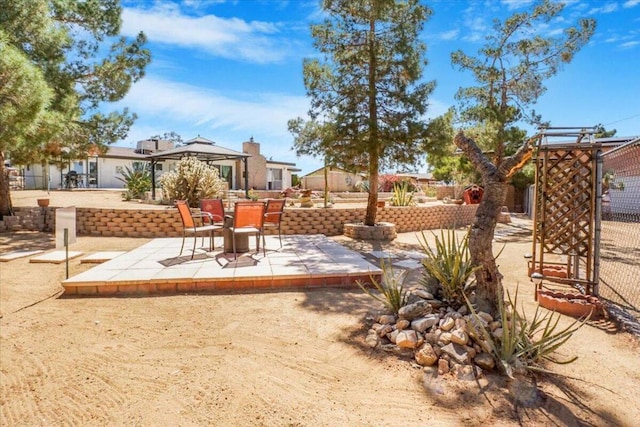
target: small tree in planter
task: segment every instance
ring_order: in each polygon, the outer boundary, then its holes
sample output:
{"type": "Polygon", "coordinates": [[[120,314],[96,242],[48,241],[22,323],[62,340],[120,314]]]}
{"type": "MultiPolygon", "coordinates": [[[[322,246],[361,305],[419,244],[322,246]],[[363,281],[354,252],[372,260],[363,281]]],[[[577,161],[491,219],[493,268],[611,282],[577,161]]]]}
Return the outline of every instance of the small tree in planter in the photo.
{"type": "Polygon", "coordinates": [[[216,197],[224,191],[225,187],[225,181],[220,178],[218,170],[212,166],[200,161],[195,157],[188,156],[182,158],[174,171],[163,174],[160,180],[164,199],[169,201],[182,200],[187,200],[190,207],[198,207],[200,200],[208,198],[216,197]]]}

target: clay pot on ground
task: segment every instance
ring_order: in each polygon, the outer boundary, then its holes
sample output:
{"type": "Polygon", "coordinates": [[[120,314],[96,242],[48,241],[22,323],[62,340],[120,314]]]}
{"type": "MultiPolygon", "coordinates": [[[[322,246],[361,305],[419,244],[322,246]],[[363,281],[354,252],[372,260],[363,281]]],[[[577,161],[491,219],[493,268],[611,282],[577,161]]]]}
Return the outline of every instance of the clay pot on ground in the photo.
{"type": "Polygon", "coordinates": [[[48,207],[50,202],[50,199],[46,198],[41,198],[43,199],[37,199],[37,203],[39,207],[48,207]]]}

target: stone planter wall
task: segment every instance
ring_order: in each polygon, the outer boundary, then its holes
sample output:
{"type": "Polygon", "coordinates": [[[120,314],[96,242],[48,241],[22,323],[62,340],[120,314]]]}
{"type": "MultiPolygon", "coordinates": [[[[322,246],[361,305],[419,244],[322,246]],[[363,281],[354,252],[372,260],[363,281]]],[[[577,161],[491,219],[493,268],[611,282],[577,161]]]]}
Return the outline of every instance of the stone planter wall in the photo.
{"type": "MultiPolygon", "coordinates": [[[[177,237],[182,235],[182,224],[176,208],[160,207],[156,209],[121,209],[77,208],[77,235],[156,238],[154,237],[177,237]]],[[[397,232],[406,232],[454,226],[470,225],[478,205],[444,205],[423,206],[421,207],[387,207],[378,209],[377,222],[395,223],[397,232]]],[[[281,229],[283,234],[323,234],[329,236],[344,234],[343,224],[362,222],[365,215],[365,208],[291,208],[287,207],[283,216],[281,229]]],[[[51,231],[55,229],[55,207],[44,208],[15,208],[16,216],[0,219],[0,232],[24,230],[41,231],[51,231]]],[[[278,232],[269,229],[268,233],[278,232]]]]}

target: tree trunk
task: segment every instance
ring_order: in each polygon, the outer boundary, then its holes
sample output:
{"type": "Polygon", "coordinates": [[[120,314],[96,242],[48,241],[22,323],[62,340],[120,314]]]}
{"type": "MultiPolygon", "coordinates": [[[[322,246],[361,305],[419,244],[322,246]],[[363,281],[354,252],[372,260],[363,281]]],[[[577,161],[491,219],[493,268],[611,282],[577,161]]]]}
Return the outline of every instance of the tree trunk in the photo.
{"type": "Polygon", "coordinates": [[[471,228],[469,239],[469,247],[473,265],[481,266],[476,272],[477,287],[476,292],[476,302],[479,309],[495,316],[498,306],[498,301],[503,298],[502,276],[498,270],[493,253],[492,244],[495,229],[500,211],[505,201],[508,176],[522,166],[521,161],[531,154],[531,143],[535,137],[528,140],[519,148],[515,154],[502,160],[498,165],[493,164],[481,150],[473,139],[466,137],[461,130],[454,138],[455,145],[459,147],[470,160],[481,174],[484,188],[484,192],[471,228]]]}
{"type": "Polygon", "coordinates": [[[377,151],[373,150],[370,156],[369,171],[369,192],[367,205],[364,224],[368,226],[374,226],[376,221],[378,193],[378,189],[379,171],[378,173],[379,162],[377,154],[377,151]]]}
{"type": "Polygon", "coordinates": [[[4,153],[0,151],[0,218],[7,216],[12,216],[13,212],[10,192],[10,188],[9,171],[5,168],[4,163],[4,153]]]}
{"type": "Polygon", "coordinates": [[[503,295],[502,282],[502,276],[498,270],[494,257],[492,243],[499,213],[506,196],[506,183],[499,180],[492,176],[483,176],[484,191],[482,199],[478,206],[474,220],[472,224],[469,239],[469,246],[472,264],[482,266],[476,273],[477,286],[476,291],[476,298],[478,309],[494,315],[498,307],[498,299],[503,295]]]}

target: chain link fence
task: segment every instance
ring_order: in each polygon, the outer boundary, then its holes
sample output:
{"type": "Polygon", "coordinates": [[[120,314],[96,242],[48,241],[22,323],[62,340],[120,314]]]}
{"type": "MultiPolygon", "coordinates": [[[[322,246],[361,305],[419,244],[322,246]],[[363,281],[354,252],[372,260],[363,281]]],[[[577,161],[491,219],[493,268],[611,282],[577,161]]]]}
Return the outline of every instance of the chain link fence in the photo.
{"type": "Polygon", "coordinates": [[[602,299],[607,300],[625,311],[637,321],[640,321],[640,244],[640,139],[636,139],[603,154],[603,169],[602,184],[603,188],[600,254],[599,295],[602,299]]]}

